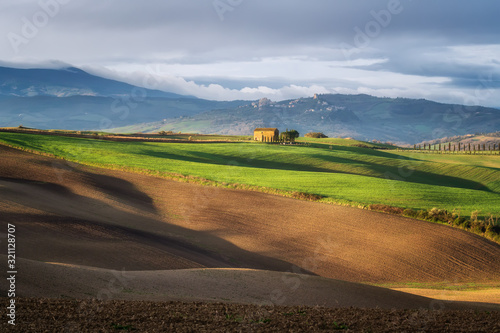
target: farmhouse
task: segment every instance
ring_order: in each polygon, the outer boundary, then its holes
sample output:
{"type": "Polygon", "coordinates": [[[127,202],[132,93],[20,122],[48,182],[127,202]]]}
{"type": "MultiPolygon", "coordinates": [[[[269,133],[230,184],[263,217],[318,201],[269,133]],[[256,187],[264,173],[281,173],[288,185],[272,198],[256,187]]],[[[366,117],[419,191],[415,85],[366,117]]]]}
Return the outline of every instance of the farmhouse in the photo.
{"type": "Polygon", "coordinates": [[[277,141],[279,138],[279,130],[276,128],[256,128],[254,131],[254,140],[257,141],[277,141]]]}

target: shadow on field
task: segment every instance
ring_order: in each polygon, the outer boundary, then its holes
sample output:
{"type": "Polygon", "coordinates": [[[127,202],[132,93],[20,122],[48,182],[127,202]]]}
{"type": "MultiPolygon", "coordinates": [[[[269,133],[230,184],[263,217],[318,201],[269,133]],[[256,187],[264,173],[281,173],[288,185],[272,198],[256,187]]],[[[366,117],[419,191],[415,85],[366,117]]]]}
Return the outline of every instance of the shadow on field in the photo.
{"type": "Polygon", "coordinates": [[[291,163],[285,161],[279,162],[255,159],[256,158],[245,158],[228,155],[210,153],[196,152],[190,152],[190,156],[176,154],[163,152],[151,151],[144,151],[140,154],[151,157],[176,160],[208,164],[230,166],[236,166],[256,168],[261,168],[282,170],[299,171],[324,172],[335,173],[338,171],[322,168],[291,163]]]}
{"type": "MultiPolygon", "coordinates": [[[[349,152],[364,155],[368,155],[381,157],[393,159],[398,160],[400,156],[396,155],[390,153],[385,150],[374,149],[370,148],[351,146],[345,146],[330,144],[323,144],[311,143],[309,147],[330,151],[336,151],[349,152]],[[328,148],[332,145],[332,149],[328,148]]],[[[420,161],[419,159],[411,158],[405,158],[406,160],[415,161],[420,161]]]]}
{"type": "MultiPolygon", "coordinates": [[[[383,165],[365,161],[336,157],[338,156],[327,156],[317,154],[319,155],[311,155],[315,158],[334,163],[341,163],[346,164],[361,165],[384,176],[375,178],[384,178],[403,181],[407,182],[424,184],[429,185],[434,185],[467,189],[478,190],[492,193],[496,193],[483,184],[461,178],[449,176],[423,171],[409,169],[401,166],[395,166],[383,165]],[[403,174],[408,173],[410,174],[406,177],[402,175],[401,169],[403,169],[403,174]]],[[[364,175],[360,173],[351,173],[353,174],[364,175]]]]}
{"type": "MultiPolygon", "coordinates": [[[[315,275],[288,262],[245,250],[209,232],[192,230],[150,217],[124,211],[105,202],[97,199],[81,196],[58,184],[1,177],[0,182],[0,201],[6,204],[5,209],[0,209],[0,225],[6,229],[8,223],[15,224],[20,246],[18,256],[23,258],[48,262],[55,262],[113,269],[140,270],[158,270],[200,268],[249,268],[284,272],[294,269],[306,274],[315,275]]],[[[118,184],[129,183],[118,178],[118,184]]],[[[114,177],[106,176],[108,181],[113,181],[114,177]]],[[[134,188],[131,183],[124,187],[134,188]]],[[[96,175],[86,174],[89,178],[96,175]]]]}
{"type": "MultiPolygon", "coordinates": [[[[199,163],[226,166],[231,165],[245,167],[295,171],[303,171],[329,173],[339,173],[357,175],[378,178],[384,178],[428,185],[433,185],[475,190],[496,193],[481,183],[460,178],[416,170],[403,170],[411,174],[407,177],[401,176],[401,166],[395,166],[383,165],[371,162],[340,157],[317,154],[310,155],[312,159],[321,160],[327,162],[348,165],[361,166],[380,175],[378,176],[368,175],[358,172],[348,172],[344,170],[333,170],[331,169],[292,163],[286,161],[280,162],[255,159],[238,157],[228,155],[199,152],[190,152],[189,156],[170,153],[153,151],[149,150],[140,153],[146,156],[167,159],[199,163]]],[[[400,160],[393,155],[382,152],[378,152],[384,155],[390,156],[391,159],[400,160]]],[[[411,161],[418,161],[413,159],[404,159],[411,161]]]]}

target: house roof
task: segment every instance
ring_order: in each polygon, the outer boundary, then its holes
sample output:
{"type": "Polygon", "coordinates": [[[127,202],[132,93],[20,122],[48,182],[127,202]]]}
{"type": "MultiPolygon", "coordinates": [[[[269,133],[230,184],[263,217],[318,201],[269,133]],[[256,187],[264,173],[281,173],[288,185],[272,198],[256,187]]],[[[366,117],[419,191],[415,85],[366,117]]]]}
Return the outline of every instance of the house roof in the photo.
{"type": "Polygon", "coordinates": [[[276,128],[257,128],[253,131],[255,132],[256,131],[274,131],[278,129],[276,128]]]}

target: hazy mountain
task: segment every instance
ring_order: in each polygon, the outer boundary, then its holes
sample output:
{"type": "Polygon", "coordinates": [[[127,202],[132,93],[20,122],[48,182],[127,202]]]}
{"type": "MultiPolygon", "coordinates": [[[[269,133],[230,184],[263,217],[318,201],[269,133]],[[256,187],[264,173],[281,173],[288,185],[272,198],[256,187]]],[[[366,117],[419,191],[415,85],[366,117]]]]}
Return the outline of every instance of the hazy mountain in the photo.
{"type": "MultiPolygon", "coordinates": [[[[24,97],[45,96],[63,97],[76,96],[93,96],[110,97],[125,96],[133,94],[139,95],[139,93],[133,85],[92,75],[82,70],[72,67],[60,69],[20,69],[0,67],[0,95],[24,97]]],[[[158,97],[167,98],[181,98],[186,96],[154,90],[140,88],[140,96],[158,97]]]]}
{"type": "Polygon", "coordinates": [[[449,136],[462,135],[479,132],[492,132],[500,130],[500,110],[486,107],[470,107],[438,103],[426,100],[381,98],[365,95],[353,95],[327,94],[312,97],[276,102],[265,99],[234,108],[208,111],[188,118],[170,119],[164,121],[123,128],[122,131],[146,131],[167,130],[225,134],[251,134],[255,127],[277,127],[281,130],[288,128],[298,130],[302,135],[311,131],[324,133],[329,136],[353,137],[357,139],[366,140],[376,139],[398,143],[414,143],[449,136]]]}
{"type": "Polygon", "coordinates": [[[90,129],[101,129],[169,118],[195,115],[201,112],[219,108],[235,107],[244,103],[240,101],[228,102],[211,101],[160,91],[141,88],[128,84],[95,76],[73,67],[61,69],[19,69],[0,67],[0,126],[16,126],[20,125],[45,129],[52,128],[59,128],[79,130],[90,129]]]}
{"type": "Polygon", "coordinates": [[[117,81],[95,76],[73,67],[58,69],[17,69],[0,67],[0,126],[22,126],[46,129],[55,128],[79,130],[103,130],[112,128],[128,132],[140,132],[164,130],[204,133],[231,134],[251,134],[256,127],[277,127],[281,130],[297,129],[302,135],[311,131],[324,133],[329,136],[351,137],[363,140],[379,140],[411,144],[440,138],[482,132],[495,132],[500,130],[500,110],[492,108],[463,106],[438,103],[426,100],[379,98],[366,95],[350,95],[328,94],[305,98],[275,102],[265,98],[258,101],[240,101],[224,102],[212,101],[155,90],[150,90],[117,81]]]}

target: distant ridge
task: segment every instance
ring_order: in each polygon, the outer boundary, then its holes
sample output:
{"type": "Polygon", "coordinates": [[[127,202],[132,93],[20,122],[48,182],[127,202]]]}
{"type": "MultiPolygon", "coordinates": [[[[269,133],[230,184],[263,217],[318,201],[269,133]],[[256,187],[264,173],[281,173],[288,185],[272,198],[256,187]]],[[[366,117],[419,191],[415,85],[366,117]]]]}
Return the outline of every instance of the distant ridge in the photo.
{"type": "Polygon", "coordinates": [[[28,127],[47,129],[94,130],[105,130],[111,127],[125,126],[141,122],[156,121],[163,119],[189,116],[214,109],[240,106],[242,102],[226,102],[210,101],[163,91],[146,89],[125,83],[96,76],[74,67],[66,67],[58,69],[23,69],[0,67],[0,126],[6,127],[22,125],[28,127]]]}
{"type": "Polygon", "coordinates": [[[150,90],[118,81],[95,76],[75,67],[68,66],[58,69],[20,69],[0,67],[0,127],[24,126],[43,129],[100,130],[123,132],[146,132],[167,131],[212,134],[249,135],[258,127],[285,129],[296,129],[302,135],[311,132],[322,132],[330,137],[349,137],[365,141],[377,140],[399,144],[414,144],[426,141],[475,133],[500,132],[500,109],[439,103],[422,99],[395,98],[381,98],[367,95],[317,94],[313,97],[279,101],[272,101],[266,97],[256,101],[236,101],[224,102],[207,100],[156,90],[150,90]]]}
{"type": "Polygon", "coordinates": [[[365,141],[378,140],[401,144],[412,144],[427,140],[479,132],[494,132],[500,130],[500,110],[478,106],[473,107],[439,103],[422,99],[394,98],[382,98],[366,95],[317,94],[313,97],[273,102],[267,99],[250,102],[237,108],[214,110],[196,115],[188,118],[176,119],[115,129],[117,131],[134,132],[167,130],[223,134],[248,134],[258,127],[276,127],[280,129],[291,128],[298,130],[301,136],[309,132],[322,132],[331,137],[350,137],[365,141]]]}
{"type": "MultiPolygon", "coordinates": [[[[58,69],[18,69],[14,68],[0,67],[0,95],[23,97],[46,96],[62,97],[77,96],[88,96],[111,97],[130,95],[136,87],[132,85],[114,80],[107,79],[90,74],[76,67],[69,67],[58,69]]],[[[187,96],[156,90],[152,90],[142,88],[148,97],[177,98],[184,98],[187,96]]]]}
{"type": "Polygon", "coordinates": [[[500,143],[500,130],[499,132],[489,133],[483,133],[462,135],[460,136],[446,137],[434,140],[427,141],[419,143],[420,145],[427,144],[433,145],[440,144],[449,144],[447,143],[455,144],[459,143],[463,145],[469,145],[467,144],[477,145],[479,144],[488,146],[491,145],[496,145],[500,143]]]}

